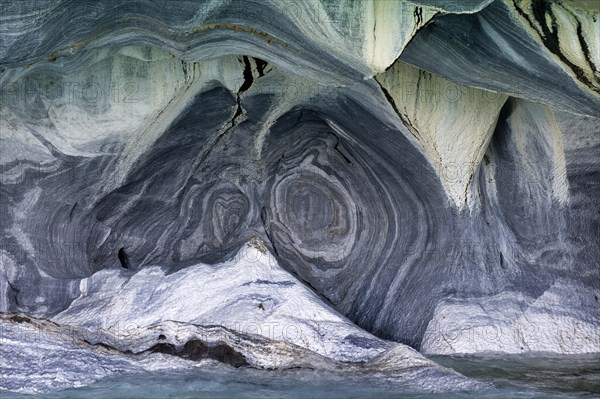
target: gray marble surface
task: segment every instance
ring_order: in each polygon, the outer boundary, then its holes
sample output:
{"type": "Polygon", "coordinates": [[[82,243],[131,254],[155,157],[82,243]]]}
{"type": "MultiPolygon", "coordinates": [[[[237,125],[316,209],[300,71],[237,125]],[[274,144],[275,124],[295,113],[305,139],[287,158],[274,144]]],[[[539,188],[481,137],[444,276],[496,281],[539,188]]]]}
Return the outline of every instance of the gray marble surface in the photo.
{"type": "MultiPolygon", "coordinates": [[[[0,311],[47,318],[68,318],[69,325],[84,326],[95,311],[99,329],[114,316],[162,323],[172,317],[171,308],[147,305],[154,300],[179,301],[188,294],[191,301],[212,296],[232,301],[241,291],[206,275],[201,294],[186,291],[176,277],[195,272],[194,279],[235,258],[248,242],[258,242],[279,266],[312,295],[308,304],[283,294],[286,281],[259,278],[256,286],[284,284],[268,304],[317,312],[324,306],[369,339],[394,341],[433,353],[496,351],[519,352],[523,340],[443,344],[444,332],[456,332],[456,322],[477,329],[517,323],[532,314],[547,335],[536,337],[544,343],[524,350],[569,353],[600,352],[595,334],[586,342],[581,333],[599,329],[600,221],[598,195],[600,172],[598,53],[598,10],[586,2],[506,1],[443,2],[414,0],[398,2],[256,1],[157,2],[139,1],[30,1],[1,3],[0,40],[0,311]],[[109,305],[98,309],[81,304],[91,281],[109,305]],[[122,314],[113,311],[133,293],[139,305],[122,314]],[[563,317],[556,317],[562,301],[568,304],[563,317]],[[558,336],[574,345],[558,345],[558,336]],[[483,314],[468,311],[479,306],[483,314]]],[[[227,326],[235,312],[225,306],[214,313],[188,310],[183,320],[227,326]]],[[[336,337],[333,345],[341,356],[371,357],[336,337]]],[[[223,268],[225,282],[247,279],[248,267],[223,268]]],[[[322,341],[312,339],[313,351],[322,341]]]]}

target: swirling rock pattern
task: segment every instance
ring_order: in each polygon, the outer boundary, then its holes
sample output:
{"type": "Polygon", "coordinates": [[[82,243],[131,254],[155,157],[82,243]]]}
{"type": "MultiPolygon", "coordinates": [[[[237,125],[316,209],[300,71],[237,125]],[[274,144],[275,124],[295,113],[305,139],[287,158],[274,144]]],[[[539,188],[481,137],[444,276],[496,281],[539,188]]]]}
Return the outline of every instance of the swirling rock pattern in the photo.
{"type": "Polygon", "coordinates": [[[427,25],[409,44],[400,58],[409,63],[461,83],[507,93],[511,95],[545,103],[574,113],[599,116],[598,91],[600,87],[598,73],[598,50],[599,40],[597,19],[598,11],[575,2],[565,7],[563,3],[544,0],[506,0],[493,2],[478,13],[463,15],[449,14],[436,18],[436,23],[427,25]],[[484,67],[472,62],[472,56],[480,59],[484,67]],[[449,55],[448,46],[453,49],[449,55]]]}
{"type": "MultiPolygon", "coordinates": [[[[587,301],[599,282],[598,203],[598,125],[597,28],[598,11],[577,3],[566,5],[537,1],[436,2],[430,1],[335,3],[317,0],[303,3],[257,2],[162,2],[139,1],[2,3],[0,135],[2,233],[1,237],[0,310],[50,317],[66,309],[80,294],[80,280],[105,269],[125,267],[135,272],[158,265],[167,275],[201,262],[214,264],[232,258],[247,241],[259,237],[279,262],[355,323],[377,335],[417,347],[436,347],[447,301],[494,304],[506,291],[530,303],[567,277],[589,308],[571,314],[574,321],[597,311],[598,299],[587,301]]],[[[541,306],[538,313],[553,313],[554,306],[541,306]]],[[[545,325],[562,332],[559,320],[545,325]]]]}

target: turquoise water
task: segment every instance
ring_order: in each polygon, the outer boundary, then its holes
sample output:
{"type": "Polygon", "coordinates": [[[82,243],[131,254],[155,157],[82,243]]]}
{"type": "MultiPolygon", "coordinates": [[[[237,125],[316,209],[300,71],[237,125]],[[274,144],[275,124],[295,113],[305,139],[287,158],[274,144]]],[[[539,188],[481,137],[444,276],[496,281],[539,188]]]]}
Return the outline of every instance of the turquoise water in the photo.
{"type": "MultiPolygon", "coordinates": [[[[125,375],[100,381],[87,387],[66,390],[55,393],[33,396],[37,398],[65,399],[70,398],[93,399],[130,398],[276,398],[280,399],[299,398],[321,398],[325,399],[358,398],[384,399],[389,398],[479,399],[534,398],[600,398],[600,357],[596,355],[584,356],[550,357],[504,356],[470,357],[438,357],[432,358],[442,364],[481,381],[492,383],[496,388],[492,390],[481,392],[450,394],[418,394],[402,391],[393,386],[371,378],[347,379],[310,370],[294,370],[283,373],[231,368],[188,371],[184,373],[150,373],[134,375],[125,375]]],[[[0,397],[4,399],[15,398],[31,398],[32,396],[1,392],[0,397]]]]}
{"type": "Polygon", "coordinates": [[[541,357],[533,356],[509,356],[501,355],[482,357],[432,357],[432,359],[442,365],[453,369],[478,380],[492,382],[497,388],[526,393],[538,392],[547,394],[552,393],[560,397],[589,397],[600,398],[600,353],[582,356],[541,357]],[[567,395],[560,396],[559,392],[567,395]]]}

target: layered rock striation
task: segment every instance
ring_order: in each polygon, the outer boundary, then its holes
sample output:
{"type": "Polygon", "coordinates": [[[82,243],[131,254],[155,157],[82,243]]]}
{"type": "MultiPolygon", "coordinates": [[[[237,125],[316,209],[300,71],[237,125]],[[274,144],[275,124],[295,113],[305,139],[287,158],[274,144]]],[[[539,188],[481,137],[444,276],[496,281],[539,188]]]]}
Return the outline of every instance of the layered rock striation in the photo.
{"type": "MultiPolygon", "coordinates": [[[[340,313],[328,322],[362,330],[356,335],[383,349],[392,340],[432,353],[503,351],[597,352],[600,320],[599,216],[599,10],[588,2],[513,1],[283,2],[161,2],[139,1],[2,2],[0,54],[0,215],[0,309],[96,329],[129,320],[153,326],[174,318],[180,298],[223,298],[216,309],[203,302],[185,309],[182,322],[228,326],[250,306],[259,324],[290,316],[300,306],[309,325],[323,308],[340,313]],[[230,262],[249,241],[258,242],[298,281],[288,288],[284,279],[250,278],[253,269],[230,262]],[[491,343],[468,340],[487,326],[511,330],[491,343]],[[523,338],[523,319],[535,327],[537,346],[523,338]],[[268,286],[280,295],[256,304],[268,286]],[[311,295],[286,296],[300,287],[311,295]],[[235,298],[246,289],[253,292],[239,303],[235,298]],[[222,283],[241,282],[235,293],[222,283]],[[457,335],[456,323],[473,329],[457,335]]],[[[375,352],[335,336],[302,342],[278,336],[279,340],[322,354],[329,344],[336,361],[370,358],[375,352]]]]}

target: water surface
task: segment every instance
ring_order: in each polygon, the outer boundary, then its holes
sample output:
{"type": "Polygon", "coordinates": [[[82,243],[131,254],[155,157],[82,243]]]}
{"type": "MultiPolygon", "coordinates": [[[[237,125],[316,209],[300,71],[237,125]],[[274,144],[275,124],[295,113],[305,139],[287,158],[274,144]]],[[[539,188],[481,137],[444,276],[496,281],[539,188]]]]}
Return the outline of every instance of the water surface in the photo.
{"type": "Polygon", "coordinates": [[[59,399],[75,398],[88,399],[144,398],[275,398],[279,399],[306,398],[338,399],[345,398],[387,399],[398,398],[422,399],[426,398],[441,399],[496,399],[519,398],[538,399],[557,398],[600,398],[600,355],[546,357],[494,355],[490,356],[450,356],[432,357],[439,363],[481,381],[491,383],[496,388],[482,392],[440,394],[407,392],[398,387],[371,377],[349,379],[313,370],[293,370],[284,372],[261,371],[250,369],[235,369],[222,367],[182,372],[156,372],[108,378],[86,387],[69,389],[54,393],[31,396],[2,392],[0,397],[4,399],[29,398],[33,397],[59,399]]]}

